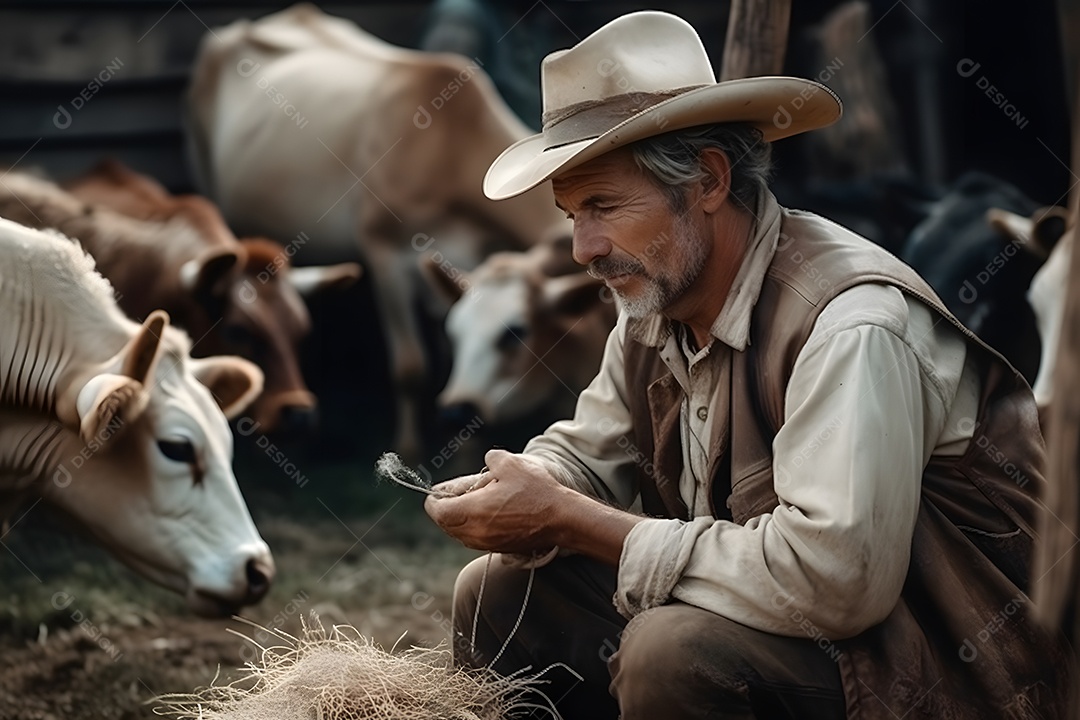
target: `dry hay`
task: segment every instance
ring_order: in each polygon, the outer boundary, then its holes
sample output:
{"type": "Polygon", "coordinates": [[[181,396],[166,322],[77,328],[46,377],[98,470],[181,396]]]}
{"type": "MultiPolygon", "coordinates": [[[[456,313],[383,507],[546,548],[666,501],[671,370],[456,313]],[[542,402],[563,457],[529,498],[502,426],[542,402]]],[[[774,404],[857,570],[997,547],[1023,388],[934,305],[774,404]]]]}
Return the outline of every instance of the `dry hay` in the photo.
{"type": "Polygon", "coordinates": [[[540,711],[537,717],[560,717],[536,686],[540,683],[536,676],[517,675],[505,678],[492,671],[453,668],[450,651],[443,645],[434,649],[412,648],[399,652],[387,652],[347,624],[327,631],[315,617],[312,624],[305,624],[301,638],[271,630],[286,644],[263,648],[259,663],[247,663],[248,674],[230,684],[201,688],[190,694],[172,694],[156,698],[155,714],[198,720],[429,720],[501,720],[521,711],[540,711]]]}

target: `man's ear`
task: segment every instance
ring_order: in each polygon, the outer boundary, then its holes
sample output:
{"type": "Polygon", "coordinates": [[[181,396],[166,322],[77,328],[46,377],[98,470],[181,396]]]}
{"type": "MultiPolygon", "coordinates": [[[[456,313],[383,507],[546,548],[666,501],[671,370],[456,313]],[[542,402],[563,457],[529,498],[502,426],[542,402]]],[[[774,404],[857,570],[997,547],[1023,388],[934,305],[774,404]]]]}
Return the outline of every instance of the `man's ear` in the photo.
{"type": "Polygon", "coordinates": [[[699,160],[706,174],[701,183],[700,191],[702,195],[699,204],[704,211],[710,213],[718,211],[731,196],[730,190],[731,182],[731,163],[726,153],[716,148],[705,148],[700,153],[699,160]]]}
{"type": "Polygon", "coordinates": [[[262,371],[254,364],[241,358],[228,356],[217,356],[206,358],[193,358],[189,360],[193,373],[198,380],[208,388],[227,419],[232,419],[246,408],[262,391],[264,377],[262,371]]]}

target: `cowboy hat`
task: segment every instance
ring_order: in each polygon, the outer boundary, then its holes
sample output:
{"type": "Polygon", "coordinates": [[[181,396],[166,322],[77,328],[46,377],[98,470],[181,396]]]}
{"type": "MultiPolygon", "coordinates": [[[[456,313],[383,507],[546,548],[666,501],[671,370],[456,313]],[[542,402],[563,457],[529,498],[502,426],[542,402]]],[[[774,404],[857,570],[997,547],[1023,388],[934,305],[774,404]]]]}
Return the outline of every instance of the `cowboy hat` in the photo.
{"type": "Polygon", "coordinates": [[[663,12],[644,10],[617,18],[569,49],[553,52],[542,61],[543,131],[510,145],[490,166],[483,182],[484,193],[493,200],[510,198],[606,152],[644,138],[693,126],[725,122],[741,122],[758,128],[768,142],[832,124],[843,112],[839,98],[823,84],[801,78],[770,76],[746,78],[717,83],[708,56],[694,28],[682,18],[663,12]]]}

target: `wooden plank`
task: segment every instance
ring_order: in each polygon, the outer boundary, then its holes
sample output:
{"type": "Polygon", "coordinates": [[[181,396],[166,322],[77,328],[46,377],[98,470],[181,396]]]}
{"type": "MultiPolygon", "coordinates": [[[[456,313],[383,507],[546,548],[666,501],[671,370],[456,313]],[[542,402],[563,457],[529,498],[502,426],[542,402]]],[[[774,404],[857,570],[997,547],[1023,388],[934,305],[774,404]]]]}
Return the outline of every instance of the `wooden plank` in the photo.
{"type": "MultiPolygon", "coordinates": [[[[1080,212],[1080,182],[1076,179],[1080,166],[1080,100],[1073,88],[1068,94],[1073,99],[1072,116],[1073,135],[1071,164],[1073,171],[1069,196],[1069,226],[1073,237],[1060,241],[1073,243],[1068,279],[1065,289],[1063,321],[1057,355],[1053,360],[1053,397],[1043,429],[1047,445],[1046,490],[1039,522],[1040,537],[1036,549],[1033,573],[1034,581],[1032,593],[1036,617],[1053,631],[1071,625],[1075,632],[1080,626],[1080,616],[1068,618],[1066,612],[1080,613],[1076,604],[1080,566],[1080,546],[1076,546],[1080,532],[1080,366],[1080,253],[1075,251],[1075,235],[1080,212]]],[[[1066,75],[1075,80],[1080,62],[1080,51],[1075,46],[1064,44],[1065,64],[1074,71],[1066,75]]],[[[1060,4],[1062,22],[1080,21],[1080,14],[1066,11],[1066,6],[1076,4],[1071,0],[1060,4]]],[[[1062,26],[1062,39],[1078,36],[1078,28],[1062,26]]]]}
{"type": "Polygon", "coordinates": [[[726,80],[756,76],[781,74],[787,45],[791,5],[790,0],[732,0],[722,64],[721,80],[726,80]]]}

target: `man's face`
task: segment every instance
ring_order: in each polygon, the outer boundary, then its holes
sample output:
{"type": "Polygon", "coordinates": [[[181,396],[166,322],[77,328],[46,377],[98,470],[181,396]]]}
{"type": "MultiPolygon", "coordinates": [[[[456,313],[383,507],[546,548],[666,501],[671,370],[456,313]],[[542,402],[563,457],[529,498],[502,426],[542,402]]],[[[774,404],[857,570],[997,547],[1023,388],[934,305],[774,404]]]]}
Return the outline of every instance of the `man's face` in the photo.
{"type": "Polygon", "coordinates": [[[573,256],[576,262],[587,266],[590,274],[605,281],[622,302],[624,310],[630,317],[640,317],[663,310],[678,298],[700,275],[711,247],[692,220],[693,213],[675,214],[666,197],[636,165],[629,150],[622,147],[553,178],[553,187],[556,203],[574,222],[573,256]]]}

